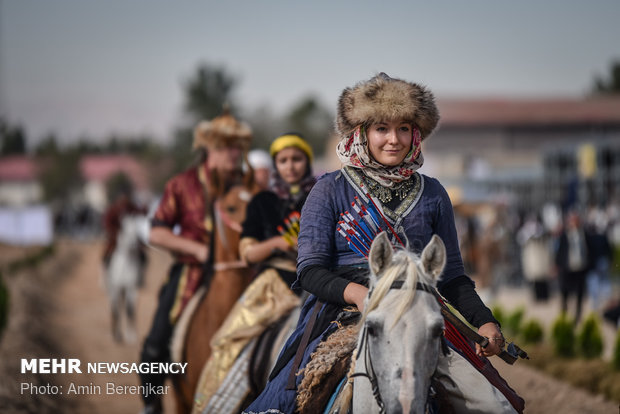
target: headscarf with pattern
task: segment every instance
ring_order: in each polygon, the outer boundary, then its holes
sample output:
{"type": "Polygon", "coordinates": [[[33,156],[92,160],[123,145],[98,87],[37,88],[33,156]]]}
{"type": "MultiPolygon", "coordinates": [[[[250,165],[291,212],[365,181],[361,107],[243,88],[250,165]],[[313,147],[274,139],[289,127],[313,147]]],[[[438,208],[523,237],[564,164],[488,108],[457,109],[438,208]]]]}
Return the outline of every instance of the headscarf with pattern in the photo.
{"type": "Polygon", "coordinates": [[[411,149],[400,164],[396,166],[386,166],[376,161],[370,153],[368,146],[368,140],[364,126],[358,126],[346,139],[342,139],[338,144],[337,149],[337,154],[343,165],[358,168],[368,177],[378,182],[384,186],[391,188],[396,184],[409,178],[418,169],[422,166],[424,160],[421,151],[421,135],[419,129],[414,126],[413,128],[411,149]]]}

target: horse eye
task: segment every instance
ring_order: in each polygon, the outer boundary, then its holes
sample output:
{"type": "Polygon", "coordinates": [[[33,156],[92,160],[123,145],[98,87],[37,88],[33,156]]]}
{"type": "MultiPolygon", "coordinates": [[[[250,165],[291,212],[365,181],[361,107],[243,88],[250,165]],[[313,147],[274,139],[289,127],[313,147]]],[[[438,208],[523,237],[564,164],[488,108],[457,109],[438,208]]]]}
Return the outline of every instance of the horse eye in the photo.
{"type": "Polygon", "coordinates": [[[236,212],[237,209],[236,206],[230,206],[226,207],[226,209],[228,213],[232,213],[236,212]]]}
{"type": "Polygon", "coordinates": [[[367,334],[374,337],[375,336],[379,333],[379,330],[375,323],[367,323],[366,326],[367,334]]]}
{"type": "Polygon", "coordinates": [[[444,328],[443,323],[440,323],[433,325],[430,330],[432,337],[439,337],[443,334],[444,328]]]}

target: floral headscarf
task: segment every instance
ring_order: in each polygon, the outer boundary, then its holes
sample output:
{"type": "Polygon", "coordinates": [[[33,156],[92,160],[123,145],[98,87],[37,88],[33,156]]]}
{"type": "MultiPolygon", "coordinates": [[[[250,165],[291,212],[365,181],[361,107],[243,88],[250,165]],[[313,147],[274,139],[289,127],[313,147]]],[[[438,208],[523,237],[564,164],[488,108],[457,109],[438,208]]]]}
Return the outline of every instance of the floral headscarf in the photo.
{"type": "Polygon", "coordinates": [[[386,166],[376,161],[371,155],[368,148],[368,140],[364,126],[358,126],[346,139],[342,139],[338,144],[337,149],[337,154],[341,162],[346,166],[351,166],[360,169],[365,175],[386,187],[392,187],[396,184],[409,178],[418,169],[423,165],[423,156],[421,152],[421,135],[419,129],[415,127],[413,129],[413,136],[411,149],[400,164],[396,166],[386,166]]]}

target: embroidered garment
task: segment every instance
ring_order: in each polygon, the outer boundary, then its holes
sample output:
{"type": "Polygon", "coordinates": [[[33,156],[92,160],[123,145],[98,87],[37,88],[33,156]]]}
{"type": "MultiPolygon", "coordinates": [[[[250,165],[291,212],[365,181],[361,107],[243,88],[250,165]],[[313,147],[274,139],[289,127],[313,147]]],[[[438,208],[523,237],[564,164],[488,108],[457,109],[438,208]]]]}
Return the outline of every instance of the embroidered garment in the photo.
{"type": "MultiPolygon", "coordinates": [[[[299,274],[301,270],[310,265],[320,265],[330,269],[353,265],[366,265],[366,260],[353,252],[342,237],[338,233],[337,228],[341,213],[349,210],[352,200],[356,197],[367,203],[365,192],[359,185],[361,181],[357,169],[345,167],[341,170],[326,174],[319,179],[310,194],[302,211],[297,268],[299,274]]],[[[410,179],[415,181],[411,191],[394,211],[384,205],[381,207],[390,223],[404,241],[409,243],[409,249],[419,254],[430,240],[434,233],[441,237],[446,247],[447,261],[439,286],[454,278],[465,274],[457,240],[451,203],[446,191],[437,180],[421,174],[416,173],[410,179]]]]}
{"type": "Polygon", "coordinates": [[[340,141],[337,146],[337,154],[340,160],[345,166],[349,166],[360,169],[366,175],[379,183],[383,186],[390,188],[412,176],[423,164],[423,156],[421,152],[421,137],[419,129],[415,127],[413,129],[412,145],[410,150],[399,165],[390,167],[382,164],[373,159],[368,148],[368,140],[364,126],[358,126],[349,137],[340,141]]]}
{"type": "MultiPolygon", "coordinates": [[[[305,204],[302,213],[297,269],[299,274],[305,268],[312,265],[320,265],[333,270],[335,283],[342,280],[343,286],[354,280],[360,284],[367,275],[367,261],[354,253],[335,229],[341,213],[348,210],[355,195],[367,202],[364,192],[356,183],[356,169],[345,168],[326,174],[318,179],[305,204]]],[[[447,263],[439,286],[465,274],[458,246],[451,205],[446,191],[436,179],[415,173],[415,183],[410,192],[388,218],[395,229],[408,240],[410,249],[420,253],[435,233],[444,240],[447,252],[447,263]]],[[[283,412],[288,414],[295,411],[295,390],[285,389],[292,369],[297,372],[305,366],[317,345],[335,329],[335,324],[331,324],[343,307],[340,303],[329,303],[322,306],[299,367],[293,367],[294,355],[318,298],[312,294],[303,305],[297,328],[287,341],[265,390],[244,412],[249,413],[283,412]]],[[[303,374],[296,377],[297,386],[303,380],[303,374]]],[[[389,209],[383,206],[386,216],[389,209]]]]}
{"type": "MultiPolygon", "coordinates": [[[[189,169],[168,181],[158,208],[152,221],[152,227],[165,226],[171,229],[178,225],[180,230],[180,236],[203,243],[209,244],[213,225],[212,215],[206,199],[207,174],[205,165],[203,164],[197,167],[189,169]]],[[[199,263],[192,255],[176,254],[175,261],[183,264],[182,275],[179,281],[175,301],[170,313],[170,322],[175,323],[182,310],[198,288],[202,280],[203,270],[203,263],[199,263]]]]}

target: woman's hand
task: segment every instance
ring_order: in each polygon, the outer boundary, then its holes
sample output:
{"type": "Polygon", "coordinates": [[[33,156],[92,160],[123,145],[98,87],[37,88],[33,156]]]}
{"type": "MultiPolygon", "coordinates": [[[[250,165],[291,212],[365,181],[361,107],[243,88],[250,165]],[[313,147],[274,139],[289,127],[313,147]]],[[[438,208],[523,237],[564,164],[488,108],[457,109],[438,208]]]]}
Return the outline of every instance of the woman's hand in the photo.
{"type": "Polygon", "coordinates": [[[505,342],[505,340],[498,325],[492,322],[488,322],[480,327],[477,332],[482,336],[488,338],[489,344],[486,348],[482,348],[479,344],[476,344],[476,352],[478,356],[486,356],[486,357],[499,354],[503,349],[505,342]]]}
{"type": "Polygon", "coordinates": [[[284,251],[294,250],[296,248],[297,242],[297,237],[293,237],[289,238],[294,242],[294,246],[289,243],[283,236],[276,236],[271,239],[272,243],[273,249],[276,249],[284,251]]]}
{"type": "MultiPolygon", "coordinates": [[[[275,250],[280,250],[285,252],[291,250],[295,250],[296,246],[291,246],[283,236],[275,236],[266,240],[252,244],[243,252],[243,257],[246,262],[250,264],[256,264],[268,259],[273,254],[275,250]]],[[[297,240],[295,237],[295,243],[297,240]]]]}
{"type": "Polygon", "coordinates": [[[364,303],[368,292],[368,288],[362,285],[352,282],[346,286],[343,295],[344,299],[347,303],[356,305],[360,312],[363,312],[364,308],[364,303]]]}

